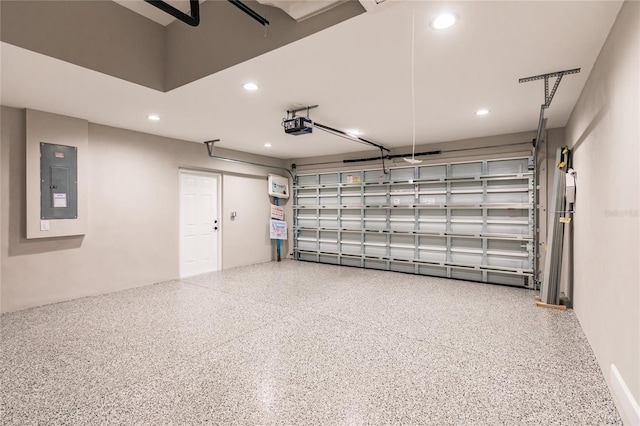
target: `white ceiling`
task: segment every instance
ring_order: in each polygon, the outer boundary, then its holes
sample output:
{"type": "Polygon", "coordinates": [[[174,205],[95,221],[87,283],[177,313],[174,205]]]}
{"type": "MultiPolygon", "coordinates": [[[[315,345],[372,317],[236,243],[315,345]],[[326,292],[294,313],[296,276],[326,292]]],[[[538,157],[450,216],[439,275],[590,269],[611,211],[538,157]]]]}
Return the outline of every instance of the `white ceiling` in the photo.
{"type": "Polygon", "coordinates": [[[86,119],[92,122],[197,142],[218,138],[222,140],[218,146],[282,158],[294,158],[362,151],[365,146],[315,130],[313,135],[293,136],[284,134],[280,122],[291,106],[319,104],[310,118],[338,129],[362,129],[363,137],[390,147],[411,145],[411,15],[415,8],[416,33],[415,90],[418,144],[535,130],[543,97],[543,81],[518,84],[518,78],[581,66],[582,73],[565,77],[547,114],[549,128],[564,127],[622,2],[401,2],[375,13],[365,13],[306,38],[174,90],[163,93],[52,58],[2,43],[2,105],[42,110],[86,119]],[[442,10],[454,11],[461,18],[455,26],[439,33],[428,24],[442,10]],[[246,92],[241,85],[249,80],[261,85],[257,92],[246,92]],[[492,110],[488,116],[478,118],[474,113],[481,106],[492,110]],[[150,122],[145,118],[152,113],[162,116],[161,122],[150,122]]]}

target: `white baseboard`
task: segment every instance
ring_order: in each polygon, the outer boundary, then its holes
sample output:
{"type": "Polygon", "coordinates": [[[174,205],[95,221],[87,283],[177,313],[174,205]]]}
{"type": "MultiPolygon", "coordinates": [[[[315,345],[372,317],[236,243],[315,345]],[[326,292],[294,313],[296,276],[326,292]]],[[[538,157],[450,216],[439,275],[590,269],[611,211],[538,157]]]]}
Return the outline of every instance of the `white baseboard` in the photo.
{"type": "Polygon", "coordinates": [[[610,383],[613,395],[618,402],[618,406],[621,410],[626,424],[630,426],[640,426],[640,407],[634,398],[622,377],[614,364],[611,364],[610,369],[610,383]]]}

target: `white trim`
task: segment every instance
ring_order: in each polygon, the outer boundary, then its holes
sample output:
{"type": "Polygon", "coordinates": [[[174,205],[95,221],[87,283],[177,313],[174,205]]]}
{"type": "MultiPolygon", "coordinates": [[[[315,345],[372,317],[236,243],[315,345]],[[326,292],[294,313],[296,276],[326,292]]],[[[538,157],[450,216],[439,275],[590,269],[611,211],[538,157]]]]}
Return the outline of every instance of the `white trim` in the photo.
{"type": "Polygon", "coordinates": [[[640,425],[640,407],[614,364],[611,364],[610,369],[610,383],[612,392],[615,399],[624,416],[625,424],[632,426],[636,426],[640,425]]]}
{"type": "Polygon", "coordinates": [[[183,275],[181,257],[183,251],[182,246],[182,189],[181,178],[183,174],[198,175],[212,177],[216,177],[217,187],[216,213],[219,227],[218,236],[216,239],[217,247],[217,270],[222,270],[222,239],[224,230],[222,226],[222,219],[221,214],[222,208],[221,203],[222,199],[222,195],[221,191],[222,187],[222,174],[182,168],[180,168],[178,175],[179,202],[178,207],[179,213],[178,217],[179,239],[179,256],[178,260],[179,266],[179,278],[183,278],[187,277],[183,275]]]}

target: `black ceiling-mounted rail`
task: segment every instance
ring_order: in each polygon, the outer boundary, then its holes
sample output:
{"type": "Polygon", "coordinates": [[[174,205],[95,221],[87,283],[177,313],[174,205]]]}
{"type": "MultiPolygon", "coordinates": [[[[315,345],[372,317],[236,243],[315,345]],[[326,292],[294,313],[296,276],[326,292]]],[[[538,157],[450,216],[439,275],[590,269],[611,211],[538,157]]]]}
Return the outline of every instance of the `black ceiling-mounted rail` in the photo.
{"type": "Polygon", "coordinates": [[[162,0],[144,0],[146,2],[171,15],[185,23],[191,26],[195,27],[199,25],[200,21],[199,4],[199,0],[190,0],[190,14],[185,13],[162,0]]]}
{"type": "Polygon", "coordinates": [[[227,0],[232,4],[244,12],[258,22],[264,26],[268,25],[270,24],[268,20],[240,1],[238,0],[227,0]]]}
{"type": "Polygon", "coordinates": [[[380,150],[380,158],[382,162],[382,167],[384,174],[387,174],[388,172],[385,165],[385,160],[384,151],[390,152],[390,149],[384,146],[359,137],[337,129],[315,122],[313,122],[313,126],[328,133],[361,143],[373,146],[380,150]]]}
{"type": "Polygon", "coordinates": [[[544,116],[544,110],[550,107],[552,101],[560,83],[564,75],[579,73],[581,69],[579,68],[555,72],[533,76],[519,79],[519,83],[529,82],[544,79],[545,87],[545,103],[541,105],[537,135],[533,142],[535,148],[541,138],[546,126],[546,119],[544,116]],[[556,80],[552,89],[549,93],[549,78],[551,78],[556,76],[556,80]]]}
{"type": "MultiPolygon", "coordinates": [[[[452,149],[421,152],[416,152],[415,156],[435,155],[462,152],[482,150],[494,148],[500,148],[523,145],[528,145],[532,142],[526,141],[528,142],[522,142],[484,146],[452,149]]],[[[347,159],[339,161],[332,161],[309,163],[297,164],[296,167],[301,167],[325,165],[333,165],[343,163],[351,163],[375,161],[379,161],[382,157],[370,157],[368,158],[347,159]]],[[[386,159],[401,158],[406,158],[412,154],[410,153],[406,154],[397,154],[384,156],[386,159]]]]}
{"type": "Polygon", "coordinates": [[[348,133],[344,131],[333,128],[319,123],[314,121],[313,126],[329,133],[351,140],[361,143],[370,145],[375,147],[383,151],[390,152],[390,149],[382,145],[365,139],[348,133]]]}
{"type": "MultiPolygon", "coordinates": [[[[198,26],[200,22],[199,4],[199,0],[190,0],[190,14],[187,14],[162,0],[143,0],[146,2],[173,16],[183,22],[191,26],[198,26]]],[[[228,2],[232,4],[257,21],[264,26],[269,25],[269,21],[247,6],[239,0],[228,0],[228,2]]]]}
{"type": "MultiPolygon", "coordinates": [[[[377,161],[383,159],[391,160],[397,158],[405,158],[413,154],[409,153],[407,154],[400,154],[388,155],[376,157],[363,158],[353,159],[346,159],[341,162],[346,163],[353,163],[360,162],[377,161]]],[[[443,152],[440,150],[434,150],[436,151],[416,152],[415,155],[416,157],[421,156],[438,155],[443,152]]]]}

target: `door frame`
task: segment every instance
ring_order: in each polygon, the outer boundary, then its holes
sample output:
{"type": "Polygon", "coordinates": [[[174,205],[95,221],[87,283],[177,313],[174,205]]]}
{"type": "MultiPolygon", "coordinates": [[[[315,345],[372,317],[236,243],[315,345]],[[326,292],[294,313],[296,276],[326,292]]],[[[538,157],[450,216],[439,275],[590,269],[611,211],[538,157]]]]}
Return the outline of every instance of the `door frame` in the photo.
{"type": "Polygon", "coordinates": [[[221,248],[223,227],[222,226],[221,208],[222,196],[221,192],[222,186],[222,174],[213,172],[183,168],[179,168],[178,181],[179,202],[178,207],[179,253],[178,260],[179,278],[183,278],[182,263],[183,248],[182,237],[182,197],[183,197],[181,181],[183,175],[187,174],[192,175],[196,175],[216,178],[216,212],[219,228],[216,239],[217,250],[217,271],[222,270],[222,252],[221,248]]]}

